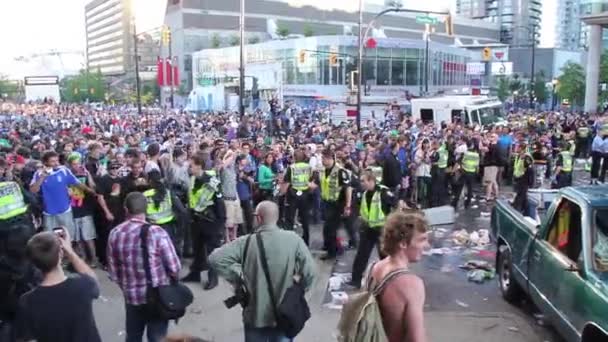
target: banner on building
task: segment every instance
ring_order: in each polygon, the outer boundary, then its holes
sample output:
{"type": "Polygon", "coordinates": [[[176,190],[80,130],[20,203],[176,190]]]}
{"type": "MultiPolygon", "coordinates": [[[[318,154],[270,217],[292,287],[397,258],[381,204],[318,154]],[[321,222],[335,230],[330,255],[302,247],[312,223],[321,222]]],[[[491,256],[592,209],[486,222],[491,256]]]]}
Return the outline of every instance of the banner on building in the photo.
{"type": "Polygon", "coordinates": [[[513,71],[513,63],[511,62],[494,62],[492,63],[491,64],[491,74],[497,76],[505,76],[512,75],[513,71]]]}
{"type": "Polygon", "coordinates": [[[486,69],[485,63],[477,62],[470,62],[466,64],[466,74],[469,75],[484,75],[485,73],[485,67],[486,69]]]}

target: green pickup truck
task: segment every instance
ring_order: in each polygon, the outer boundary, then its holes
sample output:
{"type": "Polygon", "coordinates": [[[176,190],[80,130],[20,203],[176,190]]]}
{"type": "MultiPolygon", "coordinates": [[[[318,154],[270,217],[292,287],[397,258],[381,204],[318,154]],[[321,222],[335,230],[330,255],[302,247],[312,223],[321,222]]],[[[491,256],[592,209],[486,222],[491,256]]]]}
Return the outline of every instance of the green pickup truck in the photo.
{"type": "Polygon", "coordinates": [[[514,209],[508,201],[499,200],[492,211],[491,220],[492,235],[497,244],[496,266],[501,293],[508,302],[516,303],[525,296],[529,297],[567,342],[593,342],[608,341],[608,186],[595,186],[571,187],[560,190],[530,190],[529,197],[531,205],[525,215],[514,209]]]}

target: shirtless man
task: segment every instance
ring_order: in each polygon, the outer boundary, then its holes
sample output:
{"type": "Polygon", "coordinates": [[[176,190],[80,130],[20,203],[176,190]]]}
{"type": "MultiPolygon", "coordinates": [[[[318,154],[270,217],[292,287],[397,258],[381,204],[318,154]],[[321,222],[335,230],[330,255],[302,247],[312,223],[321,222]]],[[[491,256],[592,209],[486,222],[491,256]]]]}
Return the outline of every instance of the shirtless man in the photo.
{"type": "MultiPolygon", "coordinates": [[[[389,342],[427,342],[424,324],[424,318],[423,309],[425,301],[425,288],[422,279],[413,273],[406,273],[392,279],[378,296],[378,300],[382,314],[384,327],[389,342]]],[[[376,284],[392,271],[405,269],[409,269],[409,264],[420,260],[424,249],[429,247],[428,243],[427,224],[423,215],[419,213],[411,213],[395,212],[388,217],[384,227],[383,236],[383,252],[388,256],[376,263],[370,271],[376,284]]]]}

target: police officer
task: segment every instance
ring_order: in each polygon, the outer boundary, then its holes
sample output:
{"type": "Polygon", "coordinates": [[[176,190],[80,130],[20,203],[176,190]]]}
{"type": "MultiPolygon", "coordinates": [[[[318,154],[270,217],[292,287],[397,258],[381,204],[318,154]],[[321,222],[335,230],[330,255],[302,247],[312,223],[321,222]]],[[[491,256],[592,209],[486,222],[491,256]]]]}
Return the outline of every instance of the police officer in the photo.
{"type": "Polygon", "coordinates": [[[431,207],[440,206],[445,205],[445,196],[447,193],[446,171],[448,164],[448,152],[445,144],[435,140],[432,145],[433,149],[433,153],[431,155],[431,174],[432,184],[431,188],[432,194],[431,203],[431,207]]]}
{"type": "MultiPolygon", "coordinates": [[[[222,195],[219,189],[220,182],[216,175],[216,172],[212,170],[205,171],[205,158],[201,155],[195,155],[192,159],[190,166],[190,170],[192,174],[189,192],[189,208],[191,211],[192,222],[191,227],[194,258],[193,262],[190,267],[190,273],[182,280],[186,282],[200,282],[200,272],[208,268],[207,257],[217,248],[221,246],[221,242],[225,227],[226,214],[224,205],[222,195]]],[[[204,287],[205,290],[210,290],[216,287],[218,283],[218,276],[215,270],[209,269],[208,276],[208,280],[204,287]]]]}
{"type": "Polygon", "coordinates": [[[570,150],[566,149],[568,148],[567,144],[563,143],[562,146],[562,150],[557,156],[556,161],[555,180],[554,184],[554,188],[560,189],[564,187],[571,186],[572,184],[573,159],[573,155],[570,150]]]}
{"type": "Polygon", "coordinates": [[[15,339],[14,322],[19,298],[24,293],[34,288],[39,283],[40,278],[34,267],[29,263],[25,254],[25,248],[28,240],[34,234],[35,230],[31,217],[31,211],[36,205],[35,198],[25,191],[15,181],[5,181],[4,177],[0,177],[0,341],[11,341],[15,339]]]}
{"type": "Polygon", "coordinates": [[[473,194],[473,185],[476,177],[477,177],[479,169],[480,157],[474,145],[473,141],[469,141],[467,145],[467,151],[463,153],[459,165],[462,172],[461,176],[462,180],[458,185],[455,191],[455,196],[451,205],[456,209],[457,208],[459,199],[464,186],[467,186],[467,196],[465,202],[465,209],[468,209],[472,200],[473,194]]]}
{"type": "Polygon", "coordinates": [[[591,165],[591,184],[596,184],[598,180],[600,173],[600,169],[604,153],[604,138],[608,136],[608,124],[601,124],[597,133],[592,142],[591,153],[592,162],[591,165]]]}
{"type": "Polygon", "coordinates": [[[513,169],[514,187],[516,194],[513,203],[514,208],[524,214],[528,211],[528,205],[527,192],[531,183],[533,183],[532,177],[533,173],[531,168],[533,164],[532,156],[527,151],[527,146],[525,143],[521,143],[517,148],[513,169]]]}
{"type": "Polygon", "coordinates": [[[321,191],[321,198],[323,202],[325,211],[325,219],[323,229],[324,245],[327,250],[327,255],[321,258],[324,260],[336,258],[338,252],[337,239],[337,230],[340,224],[341,216],[350,216],[352,208],[352,189],[350,185],[350,176],[348,171],[336,163],[334,152],[329,149],[325,149],[322,153],[322,163],[324,167],[319,176],[321,191]]]}
{"type": "Polygon", "coordinates": [[[379,255],[382,257],[379,241],[386,217],[395,205],[397,200],[394,194],[386,187],[378,183],[374,174],[370,171],[363,172],[362,181],[363,189],[365,190],[361,198],[359,214],[362,222],[358,250],[353,265],[351,282],[350,285],[356,288],[360,288],[362,276],[365,269],[374,246],[377,246],[379,255]]]}
{"type": "Polygon", "coordinates": [[[583,121],[576,131],[576,156],[580,158],[587,158],[588,148],[589,136],[591,132],[586,122],[583,121]]]}
{"type": "Polygon", "coordinates": [[[284,177],[284,181],[288,189],[286,195],[287,202],[286,225],[288,229],[292,229],[295,225],[295,217],[297,212],[302,225],[304,242],[308,245],[310,233],[309,231],[310,211],[311,189],[317,186],[313,182],[311,185],[312,175],[312,169],[306,161],[306,157],[305,152],[301,150],[297,150],[294,154],[295,163],[288,168],[284,177]]]}
{"type": "Polygon", "coordinates": [[[181,256],[182,249],[185,218],[187,214],[186,209],[174,192],[167,189],[158,170],[154,169],[148,173],[149,189],[143,192],[148,202],[146,214],[146,218],[149,223],[160,226],[169,234],[174,245],[176,252],[181,256]]]}

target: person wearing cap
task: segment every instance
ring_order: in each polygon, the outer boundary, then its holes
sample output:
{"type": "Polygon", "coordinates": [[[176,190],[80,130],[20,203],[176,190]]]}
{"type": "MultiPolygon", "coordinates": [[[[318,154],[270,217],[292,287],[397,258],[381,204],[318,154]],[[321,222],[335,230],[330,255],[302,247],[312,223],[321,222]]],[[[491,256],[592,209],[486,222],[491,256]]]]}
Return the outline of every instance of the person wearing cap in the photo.
{"type": "Polygon", "coordinates": [[[325,220],[323,228],[324,246],[327,250],[327,255],[321,258],[324,260],[336,258],[338,252],[337,239],[337,232],[342,216],[350,216],[352,208],[352,189],[350,185],[350,175],[348,171],[336,163],[335,154],[331,149],[325,149],[322,153],[322,161],[324,168],[319,177],[321,192],[321,198],[324,204],[325,214],[325,220]]]}
{"type": "Polygon", "coordinates": [[[316,188],[316,184],[312,182],[313,171],[310,165],[306,160],[306,156],[304,150],[298,150],[294,152],[295,163],[288,167],[284,177],[284,184],[288,189],[286,195],[287,204],[286,223],[287,229],[294,230],[296,211],[302,225],[304,242],[309,246],[309,239],[310,233],[309,229],[310,215],[310,211],[311,189],[316,188]]]}
{"type": "Polygon", "coordinates": [[[188,282],[201,282],[200,274],[204,269],[208,269],[208,281],[204,286],[204,290],[210,290],[218,286],[218,276],[216,271],[208,266],[207,258],[215,249],[220,247],[225,228],[226,213],[220,186],[220,182],[215,171],[210,169],[210,165],[205,165],[205,157],[201,155],[196,155],[191,159],[190,170],[192,175],[190,185],[188,198],[192,221],[191,228],[194,259],[191,265],[189,274],[181,280],[188,282]]]}
{"type": "Polygon", "coordinates": [[[534,183],[532,165],[533,167],[533,158],[527,151],[527,144],[522,142],[516,147],[513,170],[514,189],[516,194],[513,203],[513,207],[524,215],[528,210],[528,188],[534,183]]]}
{"type": "Polygon", "coordinates": [[[110,231],[124,220],[124,210],[123,199],[125,195],[122,190],[122,180],[119,175],[119,171],[122,166],[119,162],[114,160],[109,163],[108,172],[96,180],[97,201],[101,210],[103,217],[101,224],[97,226],[97,251],[99,260],[103,265],[107,265],[107,257],[106,253],[107,247],[107,243],[110,231]]]}
{"type": "Polygon", "coordinates": [[[360,199],[359,214],[362,221],[359,244],[352,268],[352,276],[349,285],[359,289],[361,286],[362,277],[372,251],[374,247],[378,248],[380,259],[384,256],[380,249],[380,238],[386,218],[397,203],[397,196],[386,187],[378,183],[374,174],[370,171],[365,171],[361,178],[362,187],[364,191],[360,199]]]}
{"type": "Polygon", "coordinates": [[[555,179],[554,188],[559,189],[572,185],[572,176],[574,155],[570,151],[566,142],[562,142],[561,151],[557,156],[555,164],[556,167],[554,179],[555,179]]]}

